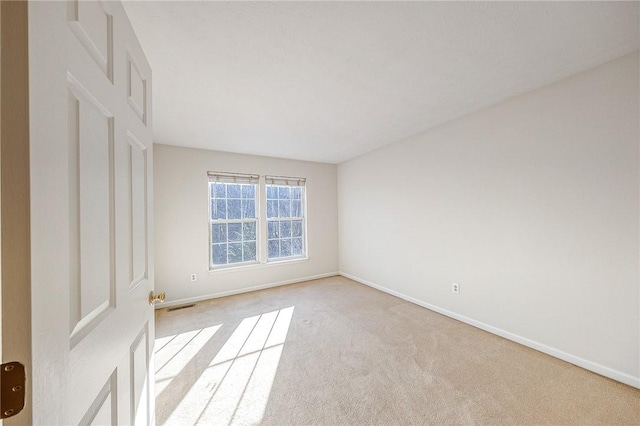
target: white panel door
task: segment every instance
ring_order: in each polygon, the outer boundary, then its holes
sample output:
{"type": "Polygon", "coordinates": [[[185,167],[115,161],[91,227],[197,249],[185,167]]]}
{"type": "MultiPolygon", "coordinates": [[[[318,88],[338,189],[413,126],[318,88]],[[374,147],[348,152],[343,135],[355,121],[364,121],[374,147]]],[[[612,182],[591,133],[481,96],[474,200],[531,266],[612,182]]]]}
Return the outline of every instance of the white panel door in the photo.
{"type": "Polygon", "coordinates": [[[151,70],[120,2],[83,1],[29,2],[30,126],[32,266],[33,424],[85,424],[89,425],[154,424],[154,414],[151,370],[154,337],[153,308],[147,300],[153,288],[152,221],[152,193],[151,70]]]}

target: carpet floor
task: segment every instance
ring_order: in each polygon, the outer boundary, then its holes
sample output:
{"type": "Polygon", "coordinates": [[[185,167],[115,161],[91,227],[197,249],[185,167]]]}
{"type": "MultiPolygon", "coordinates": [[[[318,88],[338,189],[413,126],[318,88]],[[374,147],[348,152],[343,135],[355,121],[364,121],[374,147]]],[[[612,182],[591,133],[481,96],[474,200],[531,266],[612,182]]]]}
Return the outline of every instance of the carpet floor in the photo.
{"type": "Polygon", "coordinates": [[[203,424],[330,425],[488,424],[499,425],[550,424],[556,425],[617,424],[640,425],[640,391],[570,364],[342,277],[333,277],[196,303],[194,307],[171,311],[157,310],[155,359],[156,383],[156,419],[158,424],[180,425],[203,424]]]}

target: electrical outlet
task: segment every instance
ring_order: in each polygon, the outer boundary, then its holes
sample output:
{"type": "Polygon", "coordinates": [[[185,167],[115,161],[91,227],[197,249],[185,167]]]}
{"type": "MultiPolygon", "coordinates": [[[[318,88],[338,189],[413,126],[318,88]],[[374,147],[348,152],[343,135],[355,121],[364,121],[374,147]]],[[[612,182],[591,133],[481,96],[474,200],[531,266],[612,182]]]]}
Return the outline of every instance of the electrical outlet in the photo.
{"type": "Polygon", "coordinates": [[[457,283],[452,283],[451,288],[452,292],[456,294],[459,294],[460,290],[460,285],[457,283]]]}
{"type": "Polygon", "coordinates": [[[191,274],[191,280],[192,282],[197,280],[197,278],[196,274],[191,274]]]}

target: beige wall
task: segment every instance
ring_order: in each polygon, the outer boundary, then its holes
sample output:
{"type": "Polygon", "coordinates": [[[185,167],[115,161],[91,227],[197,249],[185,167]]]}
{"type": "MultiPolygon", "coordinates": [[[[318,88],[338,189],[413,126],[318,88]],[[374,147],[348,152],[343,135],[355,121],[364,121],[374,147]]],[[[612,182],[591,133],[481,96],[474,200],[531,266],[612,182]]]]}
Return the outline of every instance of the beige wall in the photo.
{"type": "Polygon", "coordinates": [[[640,386],[639,271],[639,61],[638,52],[480,111],[338,166],[340,241],[340,268],[343,273],[430,307],[635,386],[640,386]],[[451,293],[452,281],[461,285],[460,295],[451,293]]]}
{"type": "Polygon", "coordinates": [[[154,154],[156,292],[167,291],[167,305],[229,294],[317,277],[335,274],[338,270],[337,202],[336,165],[260,157],[170,146],[156,144],[154,154]],[[259,265],[209,272],[208,178],[207,171],[218,171],[301,177],[307,177],[308,260],[259,265]],[[190,282],[191,273],[197,273],[197,282],[190,282]]]}

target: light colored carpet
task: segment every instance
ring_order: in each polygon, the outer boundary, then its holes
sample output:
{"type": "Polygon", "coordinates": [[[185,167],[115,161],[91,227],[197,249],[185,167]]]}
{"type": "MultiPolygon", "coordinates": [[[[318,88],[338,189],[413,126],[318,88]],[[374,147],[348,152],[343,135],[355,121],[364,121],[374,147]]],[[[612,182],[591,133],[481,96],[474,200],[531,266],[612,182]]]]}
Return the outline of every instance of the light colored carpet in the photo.
{"type": "Polygon", "coordinates": [[[159,310],[156,317],[157,423],[164,424],[360,425],[457,424],[617,424],[640,425],[640,391],[470,326],[341,277],[313,281],[198,303],[192,308],[170,312],[159,310]]]}

